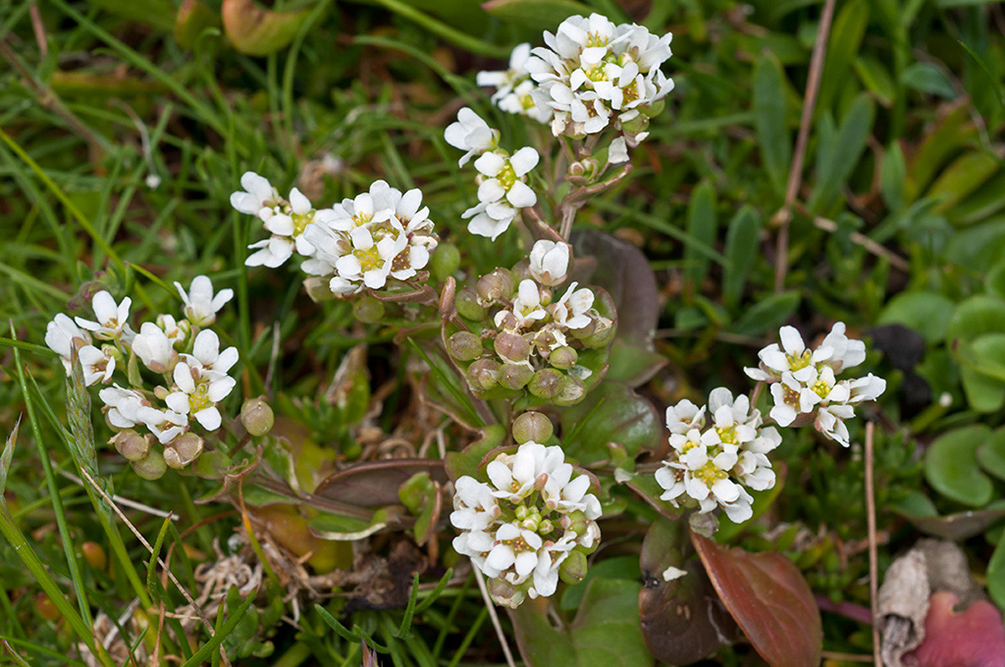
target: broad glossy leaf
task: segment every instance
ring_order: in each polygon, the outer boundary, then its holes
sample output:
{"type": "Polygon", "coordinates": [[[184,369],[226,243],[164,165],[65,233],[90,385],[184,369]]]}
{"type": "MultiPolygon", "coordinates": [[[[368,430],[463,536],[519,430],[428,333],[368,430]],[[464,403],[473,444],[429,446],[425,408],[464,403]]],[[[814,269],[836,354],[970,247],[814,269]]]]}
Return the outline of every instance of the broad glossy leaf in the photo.
{"type": "Polygon", "coordinates": [[[1005,509],[992,509],[961,512],[944,516],[932,516],[914,515],[894,506],[893,511],[902,516],[918,529],[926,534],[954,541],[961,541],[980,534],[1005,517],[1005,509]]]}
{"type": "Polygon", "coordinates": [[[581,604],[588,582],[595,578],[600,579],[623,580],[637,582],[641,577],[639,559],[633,555],[610,558],[591,564],[583,581],[576,585],[567,586],[558,605],[559,609],[565,612],[577,610],[581,604]]]}
{"type": "Polygon", "coordinates": [[[763,52],[757,62],[753,76],[753,103],[755,128],[757,132],[763,166],[767,172],[776,195],[780,198],[784,197],[787,178],[790,167],[792,151],[791,137],[786,122],[786,113],[785,76],[781,65],[772,52],[763,52]]]}
{"type": "Polygon", "coordinates": [[[357,464],[333,474],[319,484],[314,494],[321,497],[365,507],[378,507],[400,503],[398,489],[415,474],[425,472],[434,480],[444,484],[448,480],[443,461],[436,459],[388,459],[357,464]]]}
{"type": "Polygon", "coordinates": [[[1000,611],[985,600],[976,600],[965,611],[957,612],[953,609],[959,600],[955,594],[947,591],[941,591],[931,595],[929,609],[925,619],[925,638],[918,648],[904,656],[904,663],[921,665],[925,667],[994,667],[1001,665],[1005,651],[1005,628],[1000,611]]]}
{"type": "Polygon", "coordinates": [[[308,525],[311,534],[323,540],[346,541],[355,541],[373,534],[386,527],[389,521],[389,514],[386,510],[382,509],[375,512],[370,520],[366,520],[326,513],[321,513],[309,520],[308,525]]]}
{"type": "Polygon", "coordinates": [[[612,442],[622,445],[630,456],[635,456],[640,450],[656,448],[663,434],[663,427],[651,403],[623,384],[604,382],[582,402],[563,411],[561,418],[563,447],[569,456],[576,459],[582,466],[609,459],[610,455],[608,444],[612,442]]]}
{"type": "Polygon", "coordinates": [[[727,548],[692,532],[691,539],[720,598],[759,654],[773,667],[802,667],[820,664],[822,645],[822,629],[820,615],[810,587],[794,564],[780,553],[749,553],[737,548],[727,548]]]}
{"type": "Polygon", "coordinates": [[[1005,261],[1001,261],[993,267],[986,276],[985,281],[985,289],[990,295],[1005,299],[1005,261]]]}
{"type": "Polygon", "coordinates": [[[988,564],[987,573],[987,583],[988,591],[992,598],[1000,609],[1005,609],[1005,533],[1003,533],[998,542],[988,564]]]}
{"type": "Polygon", "coordinates": [[[947,340],[951,342],[957,339],[966,340],[971,340],[983,334],[1005,332],[1005,300],[993,296],[981,295],[976,295],[958,304],[950,317],[946,332],[947,340]]]}
{"type": "Polygon", "coordinates": [[[977,448],[976,455],[978,461],[984,470],[998,478],[1005,480],[1005,428],[999,428],[993,432],[987,440],[977,448]]]}
{"type": "Polygon", "coordinates": [[[1005,170],[999,170],[996,174],[985,182],[968,196],[946,211],[946,216],[954,225],[961,226],[974,224],[1000,212],[1005,206],[1005,170]]]}
{"type": "Polygon", "coordinates": [[[889,301],[877,319],[878,325],[900,324],[920,333],[928,343],[936,343],[945,339],[948,324],[955,305],[953,301],[941,294],[933,292],[902,292],[889,301]]]}
{"type": "Polygon", "coordinates": [[[183,0],[177,11],[175,18],[173,32],[175,39],[182,48],[192,49],[200,35],[208,28],[219,28],[221,21],[220,15],[212,10],[203,0],[183,0]]]}
{"type": "Polygon", "coordinates": [[[516,24],[523,28],[532,29],[536,31],[549,30],[553,32],[564,19],[574,15],[580,15],[587,16],[594,11],[599,11],[575,0],[490,0],[482,4],[482,8],[491,15],[510,23],[516,24]]]}
{"type": "Polygon", "coordinates": [[[960,374],[966,396],[971,408],[978,412],[985,413],[996,412],[1005,402],[1005,333],[993,333],[979,336],[969,343],[961,340],[957,341],[957,354],[960,365],[960,374]]]}
{"type": "Polygon", "coordinates": [[[759,491],[750,491],[753,498],[751,519],[739,524],[735,523],[724,514],[719,517],[719,527],[716,532],[717,540],[728,543],[746,527],[761,516],[769,509],[784,487],[787,474],[787,464],[783,461],[775,461],[774,466],[776,474],[776,482],[771,488],[759,491]]]}
{"type": "Polygon", "coordinates": [[[307,519],[300,515],[294,505],[280,504],[266,507],[248,507],[248,513],[257,531],[263,530],[268,532],[275,541],[285,547],[298,558],[310,554],[307,562],[318,572],[329,572],[337,567],[347,569],[352,567],[352,548],[348,545],[323,540],[310,533],[307,519]]]}
{"type": "Polygon", "coordinates": [[[687,521],[660,519],[651,526],[644,541],[640,561],[644,585],[639,594],[639,607],[643,636],[650,653],[660,661],[669,664],[689,664],[702,659],[739,638],[739,629],[723,605],[712,585],[688,538],[687,521]]]}
{"type": "Polygon", "coordinates": [[[945,260],[966,268],[967,271],[980,272],[988,271],[1005,256],[1005,216],[999,215],[981,223],[955,232],[946,244],[943,254],[945,260]]]}
{"type": "Polygon", "coordinates": [[[738,304],[742,296],[748,275],[760,253],[759,236],[763,225],[757,210],[750,206],[743,206],[728,224],[725,249],[727,263],[723,271],[722,289],[724,305],[731,308],[738,304]]]}
{"type": "Polygon", "coordinates": [[[659,289],[647,259],[637,247],[609,234],[593,230],[574,233],[571,240],[576,258],[588,258],[588,261],[576,261],[571,279],[602,288],[610,296],[617,313],[617,339],[612,347],[607,378],[637,386],[645,382],[665,364],[665,360],[653,350],[653,336],[657,326],[660,309],[659,289]]]}
{"type": "Polygon", "coordinates": [[[925,456],[925,475],[930,485],[942,495],[962,504],[977,507],[985,506],[992,499],[993,491],[991,480],[980,470],[976,457],[976,449],[990,438],[991,430],[982,424],[956,429],[944,434],[932,442],[925,456]]]}
{"type": "Polygon", "coordinates": [[[529,599],[510,613],[521,655],[529,667],[593,667],[600,664],[606,667],[648,667],[654,662],[643,642],[637,604],[640,585],[636,582],[617,579],[594,579],[588,583],[578,612],[574,620],[562,629],[554,628],[546,613],[548,598],[529,599]]]}
{"type": "Polygon", "coordinates": [[[654,475],[650,474],[634,474],[622,482],[630,488],[664,517],[671,520],[677,520],[683,515],[683,509],[675,507],[659,497],[666,491],[656,482],[654,475]]]}

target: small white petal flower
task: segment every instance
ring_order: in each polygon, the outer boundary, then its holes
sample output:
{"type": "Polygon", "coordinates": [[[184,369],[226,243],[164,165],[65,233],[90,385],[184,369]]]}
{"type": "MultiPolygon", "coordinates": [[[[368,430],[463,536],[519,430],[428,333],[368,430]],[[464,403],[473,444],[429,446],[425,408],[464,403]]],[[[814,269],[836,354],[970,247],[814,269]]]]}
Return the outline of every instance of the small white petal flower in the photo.
{"type": "Polygon", "coordinates": [[[577,289],[579,283],[573,282],[562,296],[559,301],[549,306],[549,310],[555,322],[561,326],[573,330],[582,329],[591,323],[590,311],[593,305],[595,297],[592,291],[587,288],[577,289]]]}
{"type": "Polygon", "coordinates": [[[571,247],[568,243],[545,240],[538,240],[534,245],[529,255],[530,264],[529,269],[533,278],[542,285],[549,286],[558,285],[564,281],[568,272],[571,255],[571,247]]]}
{"type": "Polygon", "coordinates": [[[207,326],[215,322],[217,312],[228,302],[233,298],[234,293],[232,289],[222,289],[214,295],[212,282],[207,276],[201,275],[194,278],[187,293],[179,282],[174,283],[185,305],[184,312],[189,321],[198,326],[207,326]]]}
{"type": "Polygon", "coordinates": [[[59,355],[68,375],[71,373],[71,349],[75,346],[80,347],[90,344],[92,336],[85,330],[80,328],[66,315],[61,313],[56,315],[54,319],[47,324],[45,338],[46,345],[59,355]]]}
{"type": "Polygon", "coordinates": [[[122,340],[125,344],[129,344],[134,334],[128,325],[129,310],[132,300],[128,297],[124,298],[120,304],[116,304],[114,299],[109,292],[103,290],[94,295],[91,303],[97,322],[78,317],[74,318],[78,326],[89,331],[97,338],[107,340],[122,340]]]}
{"type": "Polygon", "coordinates": [[[159,373],[165,373],[170,371],[177,354],[174,349],[172,341],[161,327],[151,322],[146,322],[141,325],[140,332],[133,338],[132,349],[146,367],[152,371],[159,373]]]}
{"type": "Polygon", "coordinates": [[[249,171],[243,174],[241,178],[241,184],[245,191],[236,191],[231,195],[230,200],[232,207],[242,213],[259,216],[262,210],[272,208],[279,201],[279,196],[276,190],[267,179],[253,172],[249,171]]]}
{"type": "Polygon", "coordinates": [[[92,345],[87,345],[80,348],[78,355],[82,368],[84,384],[88,386],[98,383],[108,383],[116,366],[116,359],[112,352],[114,348],[106,346],[101,350],[92,345]]]}
{"type": "Polygon", "coordinates": [[[468,107],[463,107],[458,113],[457,121],[449,125],[445,131],[445,139],[448,144],[466,152],[459,160],[459,165],[463,166],[474,156],[494,149],[498,145],[499,131],[491,128],[484,120],[468,107]]]}

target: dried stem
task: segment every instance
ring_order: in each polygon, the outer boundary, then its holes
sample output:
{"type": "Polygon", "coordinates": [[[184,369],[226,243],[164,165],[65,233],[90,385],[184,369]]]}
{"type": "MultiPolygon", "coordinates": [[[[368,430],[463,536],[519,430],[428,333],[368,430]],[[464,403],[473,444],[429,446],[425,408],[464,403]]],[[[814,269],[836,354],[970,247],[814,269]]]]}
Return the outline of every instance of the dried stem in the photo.
{"type": "Polygon", "coordinates": [[[473,570],[480,590],[488,611],[489,615],[498,637],[509,667],[515,667],[515,663],[512,654],[508,645],[507,639],[499,620],[494,604],[487,590],[483,575],[477,567],[473,566],[473,570]]]}
{"type": "Polygon", "coordinates": [[[788,235],[792,212],[792,207],[796,200],[802,181],[802,173],[809,133],[820,83],[835,4],[835,0],[826,0],[811,59],[808,83],[803,105],[800,127],[789,175],[783,207],[773,218],[780,226],[777,239],[776,256],[775,293],[782,291],[787,271],[788,235]]]}

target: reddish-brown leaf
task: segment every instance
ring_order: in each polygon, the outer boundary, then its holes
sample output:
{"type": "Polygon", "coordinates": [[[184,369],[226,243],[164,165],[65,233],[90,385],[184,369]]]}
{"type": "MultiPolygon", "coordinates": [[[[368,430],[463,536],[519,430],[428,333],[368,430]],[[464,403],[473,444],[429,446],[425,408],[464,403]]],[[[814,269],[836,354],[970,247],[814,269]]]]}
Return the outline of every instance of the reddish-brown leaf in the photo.
{"type": "Polygon", "coordinates": [[[975,600],[965,612],[956,613],[953,608],[958,601],[957,595],[947,591],[940,591],[931,596],[929,610],[925,620],[925,639],[919,647],[903,657],[903,664],[920,667],[999,667],[1005,664],[1005,629],[1000,612],[989,601],[975,600]]]}
{"type": "Polygon", "coordinates": [[[821,663],[822,629],[819,611],[810,588],[795,565],[779,553],[750,553],[738,548],[727,548],[692,532],[691,539],[716,590],[726,607],[757,651],[773,667],[814,667],[821,663]]]}

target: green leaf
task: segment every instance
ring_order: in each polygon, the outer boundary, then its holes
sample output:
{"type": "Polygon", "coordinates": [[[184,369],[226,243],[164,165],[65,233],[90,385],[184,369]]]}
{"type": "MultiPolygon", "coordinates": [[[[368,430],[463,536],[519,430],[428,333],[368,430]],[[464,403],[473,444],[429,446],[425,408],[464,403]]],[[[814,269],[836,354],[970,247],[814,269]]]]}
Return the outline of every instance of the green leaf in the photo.
{"type": "Polygon", "coordinates": [[[892,106],[897,96],[897,88],[891,76],[884,65],[877,59],[867,55],[860,54],[853,62],[854,69],[860,80],[869,92],[873,94],[881,105],[888,108],[892,106]]]}
{"type": "Polygon", "coordinates": [[[561,418],[563,433],[570,434],[564,438],[563,447],[569,457],[576,459],[582,466],[610,459],[609,442],[621,444],[630,456],[635,456],[639,451],[655,449],[663,434],[663,427],[651,402],[622,384],[605,381],[582,402],[563,411],[561,418]]]}
{"type": "Polygon", "coordinates": [[[740,302],[748,275],[760,254],[759,240],[762,224],[760,216],[752,206],[747,205],[740,209],[728,224],[726,238],[725,253],[727,260],[723,273],[722,285],[724,305],[728,308],[734,307],[740,302]]]}
{"type": "Polygon", "coordinates": [[[811,589],[796,566],[781,553],[750,553],[738,548],[723,547],[691,531],[691,539],[716,591],[731,614],[759,654],[773,667],[797,667],[820,664],[822,645],[822,628],[820,614],[811,589]]]}
{"type": "Polygon", "coordinates": [[[987,413],[997,411],[1005,402],[1005,333],[995,333],[980,336],[971,342],[957,341],[956,350],[960,365],[960,375],[966,397],[971,408],[978,412],[987,413]]]}
{"type": "Polygon", "coordinates": [[[949,100],[956,99],[957,93],[942,69],[933,63],[921,62],[916,62],[905,68],[900,76],[901,83],[907,87],[922,93],[934,95],[949,100]]]}
{"type": "Polygon", "coordinates": [[[500,425],[492,425],[481,430],[480,438],[468,445],[462,452],[448,452],[445,459],[445,469],[450,478],[455,481],[462,476],[470,476],[477,479],[481,478],[480,471],[480,464],[488,453],[502,444],[508,435],[506,428],[500,425]]]}
{"type": "Polygon", "coordinates": [[[881,168],[880,181],[880,190],[884,200],[891,211],[895,213],[904,209],[906,205],[906,162],[899,142],[895,141],[888,148],[884,154],[881,168]]]}
{"type": "Polygon", "coordinates": [[[1005,533],[1003,533],[988,563],[987,572],[987,583],[988,591],[997,606],[1001,609],[1005,609],[1005,533]]]}
{"type": "Polygon", "coordinates": [[[96,7],[126,19],[154,27],[163,32],[171,32],[175,22],[175,7],[171,0],[145,0],[141,3],[134,0],[88,0],[88,3],[96,7]]]}
{"type": "Polygon", "coordinates": [[[751,336],[758,336],[777,327],[790,317],[795,311],[799,304],[801,297],[798,291],[793,290],[770,295],[760,300],[745,313],[730,329],[733,333],[751,336]]]}
{"type": "MultiPolygon", "coordinates": [[[[698,240],[702,246],[712,246],[717,236],[716,194],[715,189],[709,181],[702,181],[694,190],[691,195],[687,211],[687,231],[691,237],[698,240]]],[[[692,248],[690,244],[685,244],[684,251],[684,271],[686,279],[693,283],[696,291],[700,291],[700,284],[708,272],[709,260],[706,255],[692,248]]]]}
{"type": "Polygon", "coordinates": [[[977,337],[988,333],[1005,332],[1005,300],[990,296],[976,295],[958,304],[950,317],[946,331],[946,339],[950,342],[958,340],[970,341],[977,337]]]}
{"type": "Polygon", "coordinates": [[[755,123],[762,160],[776,194],[780,199],[784,197],[788,172],[791,166],[792,152],[791,138],[786,122],[786,110],[785,77],[784,72],[777,58],[770,52],[764,52],[758,60],[753,75],[753,103],[755,123]]]}
{"type": "Polygon", "coordinates": [[[851,65],[859,51],[869,18],[870,10],[869,3],[864,0],[852,0],[846,4],[834,19],[827,48],[816,107],[823,113],[830,111],[838,92],[844,85],[851,65]]]}
{"type": "Polygon", "coordinates": [[[225,33],[237,50],[242,53],[255,56],[264,56],[285,48],[291,42],[310,15],[310,10],[279,12],[264,9],[251,0],[223,0],[221,11],[225,33]]]}
{"type": "Polygon", "coordinates": [[[641,574],[638,556],[630,555],[610,558],[591,565],[583,581],[575,585],[568,586],[562,595],[558,606],[561,611],[574,611],[579,608],[589,582],[593,579],[604,579],[634,581],[641,579],[641,574]]]}
{"type": "Polygon", "coordinates": [[[574,620],[562,629],[555,629],[546,614],[548,599],[528,600],[510,613],[521,655],[529,667],[590,667],[600,664],[610,667],[646,667],[654,663],[643,642],[638,611],[638,598],[641,587],[636,581],[596,578],[587,583],[582,602],[574,620]]]}
{"type": "Polygon", "coordinates": [[[941,294],[930,292],[903,292],[889,301],[877,319],[877,325],[900,324],[920,333],[930,343],[937,343],[945,339],[949,321],[955,306],[954,302],[941,294]]]}
{"type": "Polygon", "coordinates": [[[977,449],[990,438],[991,430],[983,425],[974,425],[949,431],[936,439],[931,445],[925,456],[924,468],[927,481],[940,494],[954,501],[968,506],[979,507],[986,505],[992,499],[993,487],[991,481],[979,468],[976,456],[977,449]]]}
{"type": "Polygon", "coordinates": [[[952,235],[942,254],[944,259],[974,272],[986,272],[1005,256],[1005,216],[998,215],[985,222],[958,231],[952,235]]]}
{"type": "Polygon", "coordinates": [[[502,20],[530,30],[538,31],[549,30],[554,31],[561,22],[570,16],[577,15],[587,16],[596,10],[576,0],[490,0],[482,4],[482,8],[491,15],[502,20]]]}
{"type": "Polygon", "coordinates": [[[688,664],[701,660],[739,637],[739,629],[716,594],[709,579],[688,538],[687,521],[662,518],[653,523],[645,537],[640,560],[644,586],[639,595],[639,613],[646,646],[659,661],[670,664],[688,664]]]}
{"type": "Polygon", "coordinates": [[[1000,479],[1005,480],[1005,428],[1000,428],[993,432],[989,439],[980,446],[978,448],[976,453],[977,459],[983,469],[989,473],[1000,479]]]}
{"type": "Polygon", "coordinates": [[[818,212],[830,206],[846,183],[858,162],[865,147],[873,125],[875,112],[873,102],[867,94],[863,93],[857,97],[844,117],[831,145],[825,146],[822,141],[817,153],[816,182],[808,206],[811,211],[818,212]]]}
{"type": "Polygon", "coordinates": [[[326,513],[320,513],[307,523],[311,534],[322,539],[340,541],[352,541],[364,538],[386,527],[389,515],[387,511],[382,509],[375,512],[369,521],[326,513]]]}
{"type": "Polygon", "coordinates": [[[909,177],[907,202],[911,202],[921,194],[934,176],[943,170],[945,161],[955,156],[960,149],[976,141],[978,134],[972,122],[970,105],[960,104],[947,113],[932,131],[928,133],[922,143],[913,154],[908,170],[909,177]]]}
{"type": "Polygon", "coordinates": [[[3,450],[0,454],[0,503],[5,503],[4,495],[9,471],[18,434],[22,414],[18,418],[7,439],[3,450]]]}
{"type": "Polygon", "coordinates": [[[973,151],[964,154],[952,162],[940,175],[929,190],[928,195],[939,197],[940,201],[935,210],[941,213],[965,199],[998,172],[1000,168],[999,160],[994,156],[983,152],[973,151]]]}

